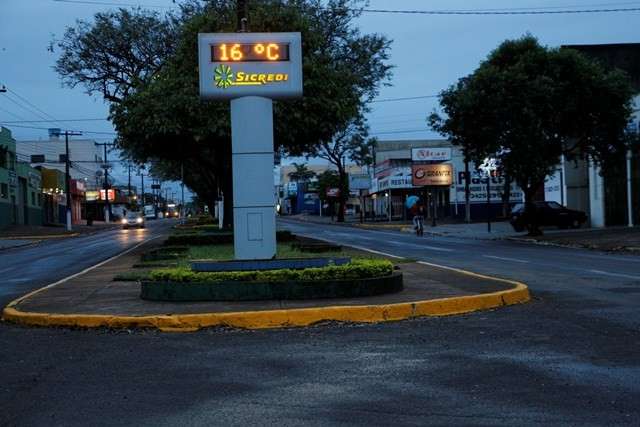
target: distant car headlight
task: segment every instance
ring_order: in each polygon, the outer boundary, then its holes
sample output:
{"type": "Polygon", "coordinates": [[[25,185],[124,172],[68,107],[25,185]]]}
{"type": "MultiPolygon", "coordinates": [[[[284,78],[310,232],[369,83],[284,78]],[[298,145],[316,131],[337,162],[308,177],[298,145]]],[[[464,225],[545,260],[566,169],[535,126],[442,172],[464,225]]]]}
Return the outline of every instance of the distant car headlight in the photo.
{"type": "Polygon", "coordinates": [[[142,223],[143,222],[143,218],[139,217],[136,219],[137,224],[138,223],[142,223]]]}
{"type": "Polygon", "coordinates": [[[122,224],[127,224],[127,219],[125,218],[124,217],[121,221],[122,224]]]}

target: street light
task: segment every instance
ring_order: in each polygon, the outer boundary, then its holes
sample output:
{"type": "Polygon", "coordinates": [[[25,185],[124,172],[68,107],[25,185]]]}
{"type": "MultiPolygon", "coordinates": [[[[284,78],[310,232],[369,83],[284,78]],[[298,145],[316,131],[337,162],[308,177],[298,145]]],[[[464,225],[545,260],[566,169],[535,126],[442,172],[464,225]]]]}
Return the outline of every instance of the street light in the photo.
{"type": "Polygon", "coordinates": [[[487,181],[487,185],[486,189],[487,193],[487,229],[488,233],[491,233],[491,223],[490,202],[491,204],[490,195],[490,181],[492,176],[497,169],[497,163],[496,159],[486,157],[483,162],[478,168],[484,172],[486,176],[487,181]]]}

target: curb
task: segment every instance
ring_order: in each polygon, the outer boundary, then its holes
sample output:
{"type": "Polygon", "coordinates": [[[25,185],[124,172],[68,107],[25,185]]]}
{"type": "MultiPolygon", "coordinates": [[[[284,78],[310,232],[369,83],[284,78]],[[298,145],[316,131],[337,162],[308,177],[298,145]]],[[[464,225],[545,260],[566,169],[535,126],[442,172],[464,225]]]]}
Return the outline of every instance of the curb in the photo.
{"type": "Polygon", "coordinates": [[[518,284],[514,289],[486,294],[403,303],[382,305],[350,306],[334,306],[314,308],[221,313],[212,313],[173,315],[134,316],[65,314],[22,312],[8,305],[3,312],[3,320],[26,325],[51,327],[55,326],[89,328],[156,328],[162,331],[173,332],[192,332],[206,327],[223,326],[247,329],[262,329],[309,326],[315,323],[333,321],[355,323],[372,323],[396,321],[422,317],[446,316],[524,303],[530,300],[528,288],[523,284],[518,284]]]}
{"type": "MultiPolygon", "coordinates": [[[[484,294],[400,303],[379,305],[347,306],[332,306],[312,308],[238,312],[135,316],[71,314],[24,312],[14,308],[18,303],[43,290],[63,282],[58,282],[32,292],[9,303],[3,310],[2,320],[26,325],[52,327],[57,326],[87,328],[156,328],[165,332],[193,332],[205,327],[223,326],[247,329],[264,329],[307,326],[322,322],[374,323],[404,320],[421,317],[447,316],[524,303],[530,300],[530,294],[527,286],[519,282],[482,275],[449,267],[444,268],[477,277],[486,278],[514,285],[513,289],[484,294]]],[[[426,265],[444,267],[438,265],[422,262],[426,265]]]]}

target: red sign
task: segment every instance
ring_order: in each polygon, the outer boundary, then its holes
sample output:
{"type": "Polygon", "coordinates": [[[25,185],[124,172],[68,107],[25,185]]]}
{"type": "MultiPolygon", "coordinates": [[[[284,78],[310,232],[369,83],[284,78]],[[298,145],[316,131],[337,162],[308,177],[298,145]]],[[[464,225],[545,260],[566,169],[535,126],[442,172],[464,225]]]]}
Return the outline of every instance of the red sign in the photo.
{"type": "MultiPolygon", "coordinates": [[[[109,201],[114,201],[115,199],[115,190],[113,189],[109,189],[108,191],[109,201]]],[[[100,191],[100,200],[105,200],[105,191],[106,190],[102,189],[100,191]]]]}
{"type": "Polygon", "coordinates": [[[340,195],[340,189],[338,188],[328,188],[326,191],[326,196],[329,197],[339,197],[340,195]]]}

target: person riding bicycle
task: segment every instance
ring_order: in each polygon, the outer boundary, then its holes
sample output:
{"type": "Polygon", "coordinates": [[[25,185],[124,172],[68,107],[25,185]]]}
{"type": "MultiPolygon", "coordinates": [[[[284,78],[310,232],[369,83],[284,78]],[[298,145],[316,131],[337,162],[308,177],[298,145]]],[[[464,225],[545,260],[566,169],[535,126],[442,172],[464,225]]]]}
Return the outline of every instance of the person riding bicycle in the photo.
{"type": "Polygon", "coordinates": [[[424,230],[424,206],[420,205],[419,204],[418,209],[418,210],[415,216],[414,214],[413,220],[414,228],[416,231],[417,236],[423,236],[424,230]]]}

